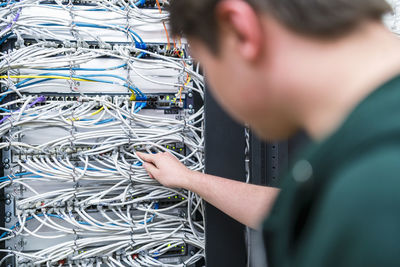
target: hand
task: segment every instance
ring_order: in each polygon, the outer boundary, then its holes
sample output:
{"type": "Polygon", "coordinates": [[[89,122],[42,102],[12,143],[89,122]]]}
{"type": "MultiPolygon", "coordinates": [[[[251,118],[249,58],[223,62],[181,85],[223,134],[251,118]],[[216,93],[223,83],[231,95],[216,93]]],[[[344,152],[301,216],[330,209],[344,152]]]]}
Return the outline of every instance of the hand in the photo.
{"type": "Polygon", "coordinates": [[[188,181],[193,173],[194,172],[190,170],[184,165],[174,156],[170,153],[167,152],[155,154],[149,154],[137,152],[136,154],[144,161],[143,165],[147,172],[149,173],[150,177],[155,179],[164,186],[172,188],[187,188],[188,181]]]}

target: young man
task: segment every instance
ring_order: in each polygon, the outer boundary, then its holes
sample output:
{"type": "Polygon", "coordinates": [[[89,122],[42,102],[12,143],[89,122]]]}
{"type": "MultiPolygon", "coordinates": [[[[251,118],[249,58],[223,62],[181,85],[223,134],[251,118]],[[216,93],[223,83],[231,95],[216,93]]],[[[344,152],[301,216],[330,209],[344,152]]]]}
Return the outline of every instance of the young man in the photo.
{"type": "Polygon", "coordinates": [[[398,39],[384,27],[380,18],[391,9],[384,0],[176,0],[171,2],[171,25],[174,33],[188,37],[192,53],[204,66],[210,87],[221,105],[239,122],[247,123],[261,137],[267,140],[286,139],[299,129],[304,129],[315,142],[294,165],[284,181],[281,192],[273,188],[254,186],[190,171],[170,154],[140,155],[145,162],[144,166],[150,175],[166,186],[186,188],[200,195],[207,201],[242,223],[255,228],[262,226],[271,267],[291,266],[314,267],[400,266],[400,75],[400,44],[398,39]]]}

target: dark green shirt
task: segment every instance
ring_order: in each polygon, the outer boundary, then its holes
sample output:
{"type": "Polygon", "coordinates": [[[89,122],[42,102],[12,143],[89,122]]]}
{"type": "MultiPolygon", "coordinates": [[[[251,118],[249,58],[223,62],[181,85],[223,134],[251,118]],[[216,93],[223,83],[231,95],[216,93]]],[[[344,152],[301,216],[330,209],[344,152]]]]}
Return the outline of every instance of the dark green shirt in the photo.
{"type": "Polygon", "coordinates": [[[313,144],[294,165],[293,169],[283,182],[282,191],[270,216],[264,223],[264,235],[270,267],[373,267],[400,267],[400,76],[377,89],[357,106],[338,130],[331,136],[321,143],[313,144]]]}

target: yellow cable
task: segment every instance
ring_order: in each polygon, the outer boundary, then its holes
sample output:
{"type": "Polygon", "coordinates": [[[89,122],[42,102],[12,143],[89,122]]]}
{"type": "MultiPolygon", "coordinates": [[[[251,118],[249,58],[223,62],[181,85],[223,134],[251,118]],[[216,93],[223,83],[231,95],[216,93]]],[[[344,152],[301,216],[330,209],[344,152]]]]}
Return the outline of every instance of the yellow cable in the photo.
{"type": "MultiPolygon", "coordinates": [[[[96,111],[91,114],[90,115],[90,116],[94,116],[98,114],[105,109],[103,108],[105,107],[101,107],[100,109],[96,111]]],[[[82,119],[79,118],[71,118],[73,119],[68,119],[68,121],[78,121],[82,119]]]]}
{"type": "MultiPolygon", "coordinates": [[[[77,78],[72,77],[54,76],[49,76],[29,75],[16,75],[8,76],[2,75],[4,76],[0,76],[0,79],[12,78],[15,79],[19,78],[24,79],[31,79],[29,78],[35,79],[33,78],[40,79],[56,79],[71,80],[80,81],[95,82],[95,81],[77,78]]],[[[93,116],[94,116],[98,114],[105,109],[103,107],[90,115],[93,116]]],[[[136,97],[134,93],[132,93],[130,100],[132,101],[136,100],[136,97]]],[[[74,117],[72,120],[72,121],[76,121],[80,120],[79,118],[75,119],[74,117]]]]}
{"type": "Polygon", "coordinates": [[[179,93],[180,99],[179,97],[180,101],[181,103],[182,101],[182,92],[184,87],[185,85],[186,86],[190,83],[191,79],[191,78],[188,74],[188,77],[186,83],[181,87],[180,88],[179,93]]]}
{"type": "Polygon", "coordinates": [[[189,76],[186,83],[185,84],[186,87],[190,82],[191,80],[191,77],[189,76]]]}
{"type": "Polygon", "coordinates": [[[103,108],[105,107],[101,107],[100,109],[95,112],[91,114],[90,115],[90,116],[94,116],[98,114],[105,109],[103,108]]]}
{"type": "Polygon", "coordinates": [[[72,77],[54,76],[48,76],[30,75],[16,75],[8,76],[2,75],[4,76],[0,76],[0,79],[12,78],[15,79],[21,78],[22,79],[31,79],[29,78],[36,79],[55,79],[72,80],[79,81],[96,82],[92,80],[91,80],[76,78],[72,77]]]}
{"type": "MultiPolygon", "coordinates": [[[[24,79],[54,79],[73,80],[78,81],[93,82],[97,82],[92,80],[86,79],[76,78],[72,77],[54,76],[48,76],[30,75],[16,75],[8,76],[2,75],[4,76],[0,76],[0,79],[12,78],[15,79],[19,78],[24,79]]],[[[131,88],[130,90],[132,91],[131,101],[137,100],[136,99],[136,95],[135,97],[134,92],[131,88]]]]}

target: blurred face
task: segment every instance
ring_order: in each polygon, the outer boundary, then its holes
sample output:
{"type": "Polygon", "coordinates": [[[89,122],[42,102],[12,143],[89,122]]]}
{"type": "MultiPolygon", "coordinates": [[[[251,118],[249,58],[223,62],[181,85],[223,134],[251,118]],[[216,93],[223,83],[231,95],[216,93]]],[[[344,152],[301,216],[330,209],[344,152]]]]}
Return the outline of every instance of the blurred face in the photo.
{"type": "Polygon", "coordinates": [[[296,128],[287,115],[286,109],[287,105],[284,90],[280,90],[281,84],[279,77],[275,82],[273,71],[265,73],[266,66],[261,57],[259,62],[253,63],[249,63],[245,60],[235,51],[234,44],[229,44],[230,40],[223,41],[228,43],[216,55],[210,52],[208,48],[200,41],[190,40],[192,54],[201,62],[205,70],[209,88],[216,99],[226,112],[239,122],[248,124],[257,135],[262,138],[268,140],[279,140],[287,138],[295,132],[296,128]]]}
{"type": "Polygon", "coordinates": [[[291,45],[287,46],[283,39],[285,30],[266,14],[260,15],[246,1],[220,1],[216,8],[216,18],[218,22],[218,44],[219,48],[217,53],[212,53],[207,46],[200,40],[188,37],[192,54],[203,65],[209,86],[216,99],[225,110],[235,119],[239,122],[248,124],[254,132],[264,139],[275,140],[284,139],[291,135],[296,129],[291,112],[293,100],[290,84],[297,85],[286,81],[290,80],[288,73],[294,73],[287,68],[293,66],[293,60],[288,52],[294,49],[291,45]]]}

